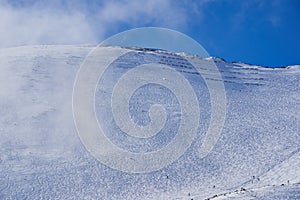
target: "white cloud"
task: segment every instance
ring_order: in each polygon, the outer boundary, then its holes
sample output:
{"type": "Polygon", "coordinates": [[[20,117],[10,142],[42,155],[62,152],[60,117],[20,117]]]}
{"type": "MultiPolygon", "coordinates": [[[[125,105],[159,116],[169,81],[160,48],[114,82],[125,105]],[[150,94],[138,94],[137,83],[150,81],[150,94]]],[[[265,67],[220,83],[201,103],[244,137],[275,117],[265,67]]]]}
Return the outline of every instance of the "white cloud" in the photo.
{"type": "Polygon", "coordinates": [[[179,5],[170,0],[147,0],[143,1],[137,0],[124,0],[122,1],[105,1],[98,5],[94,2],[96,8],[89,8],[88,2],[73,1],[73,3],[68,2],[62,3],[62,1],[52,1],[50,4],[45,1],[37,1],[29,5],[17,6],[13,6],[7,3],[0,2],[0,47],[39,44],[65,44],[94,43],[99,42],[111,32],[115,32],[119,31],[124,27],[160,26],[177,29],[183,29],[186,25],[187,10],[185,10],[179,5]]]}
{"type": "Polygon", "coordinates": [[[92,42],[96,41],[96,37],[93,33],[91,26],[87,21],[84,14],[79,12],[64,13],[60,11],[56,12],[50,9],[40,9],[35,7],[25,8],[17,8],[7,5],[2,5],[0,8],[0,45],[1,47],[31,44],[57,43],[55,44],[63,43],[68,44],[84,42],[92,42]]]}
{"type": "Polygon", "coordinates": [[[185,16],[183,12],[176,4],[172,4],[172,1],[168,0],[163,1],[161,0],[151,0],[147,1],[133,0],[129,0],[127,1],[118,1],[120,2],[112,1],[113,2],[108,1],[103,7],[99,15],[100,19],[104,21],[102,22],[109,23],[118,21],[121,22],[129,22],[134,24],[152,22],[162,25],[175,27],[184,24],[185,20],[185,16]]]}

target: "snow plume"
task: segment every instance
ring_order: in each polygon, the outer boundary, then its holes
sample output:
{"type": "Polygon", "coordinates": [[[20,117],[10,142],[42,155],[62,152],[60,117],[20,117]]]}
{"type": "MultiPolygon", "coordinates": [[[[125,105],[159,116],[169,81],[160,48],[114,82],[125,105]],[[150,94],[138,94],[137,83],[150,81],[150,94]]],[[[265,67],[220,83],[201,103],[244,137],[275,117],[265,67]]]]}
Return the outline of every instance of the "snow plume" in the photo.
{"type": "Polygon", "coordinates": [[[111,34],[130,28],[145,26],[162,26],[175,29],[179,28],[183,28],[186,23],[186,16],[187,10],[183,10],[179,3],[174,3],[170,0],[151,0],[141,1],[137,0],[113,1],[104,1],[99,3],[98,1],[81,1],[77,0],[73,1],[56,0],[48,2],[43,0],[34,0],[28,1],[20,0],[14,1],[4,0],[0,1],[0,47],[40,44],[69,44],[92,43],[97,43],[101,41],[111,34]]]}

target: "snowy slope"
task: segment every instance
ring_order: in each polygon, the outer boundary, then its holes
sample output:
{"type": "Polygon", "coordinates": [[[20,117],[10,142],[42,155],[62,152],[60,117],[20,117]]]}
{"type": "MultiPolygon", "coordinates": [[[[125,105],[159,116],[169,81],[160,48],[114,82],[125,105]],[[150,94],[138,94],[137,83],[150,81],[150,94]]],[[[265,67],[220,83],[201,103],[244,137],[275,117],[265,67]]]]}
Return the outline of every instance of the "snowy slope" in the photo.
{"type": "MultiPolygon", "coordinates": [[[[94,48],[90,46],[27,46],[12,48],[0,49],[0,199],[152,199],[216,199],[232,198],[239,199],[274,199],[300,199],[300,87],[300,66],[272,69],[240,63],[227,63],[220,59],[211,58],[203,59],[193,56],[194,62],[206,62],[213,59],[220,71],[225,85],[227,100],[227,111],[225,125],[221,136],[213,150],[208,156],[202,159],[199,156],[199,151],[209,119],[209,95],[203,81],[199,80],[199,76],[192,67],[175,65],[179,55],[161,51],[151,51],[136,49],[130,54],[115,61],[112,66],[114,70],[107,72],[107,77],[102,84],[108,84],[118,78],[119,74],[128,68],[126,61],[142,64],[149,62],[159,62],[163,64],[172,65],[192,82],[194,88],[199,87],[198,97],[201,101],[201,127],[195,140],[185,154],[172,164],[158,171],[142,174],[132,174],[114,170],[104,165],[89,154],[79,139],[73,119],[72,110],[72,90],[77,71],[87,55],[94,48]]],[[[171,134],[143,144],[119,135],[110,134],[109,138],[119,146],[135,151],[158,149],[173,138],[172,132],[176,118],[167,127],[171,134]],[[136,146],[128,145],[132,141],[136,146]]],[[[156,93],[151,93],[142,100],[147,104],[157,100],[156,93]]],[[[96,103],[100,102],[105,93],[99,88],[96,94],[96,103]]],[[[104,121],[111,119],[101,111],[96,109],[100,119],[104,121]]],[[[215,81],[215,72],[207,70],[208,77],[215,81]]],[[[164,104],[169,104],[168,98],[174,97],[166,93],[164,104]]],[[[176,116],[176,108],[170,107],[171,116],[176,116]]],[[[135,97],[132,102],[136,103],[140,100],[135,97]]],[[[120,48],[118,47],[102,47],[106,48],[120,48]]],[[[175,107],[179,104],[174,101],[175,107]]],[[[184,57],[189,55],[179,54],[184,57]]]]}

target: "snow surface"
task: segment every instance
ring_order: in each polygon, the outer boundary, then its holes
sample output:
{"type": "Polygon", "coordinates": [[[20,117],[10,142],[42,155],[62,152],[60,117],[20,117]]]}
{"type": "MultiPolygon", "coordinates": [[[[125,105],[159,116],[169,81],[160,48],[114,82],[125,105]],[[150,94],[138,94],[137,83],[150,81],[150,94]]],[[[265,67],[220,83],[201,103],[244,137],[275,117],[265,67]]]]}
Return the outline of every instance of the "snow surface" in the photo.
{"type": "MultiPolygon", "coordinates": [[[[172,66],[185,75],[192,84],[194,89],[198,89],[197,95],[201,104],[201,119],[197,137],[186,153],[173,163],[158,171],[141,174],[132,174],[114,170],[104,165],[89,154],[79,139],[73,119],[72,110],[72,90],[77,71],[87,55],[94,48],[90,46],[25,46],[20,47],[0,49],[0,199],[210,199],[300,199],[300,70],[300,66],[272,69],[240,63],[227,63],[220,59],[211,58],[201,59],[196,56],[180,54],[183,58],[188,56],[201,63],[214,60],[221,73],[225,85],[227,98],[227,108],[226,121],[221,137],[212,151],[202,160],[198,154],[209,120],[209,94],[203,80],[199,79],[199,74],[185,62],[182,66],[176,64],[179,55],[168,52],[137,49],[132,53],[113,62],[112,71],[107,71],[106,79],[99,83],[108,85],[117,78],[119,73],[128,68],[125,61],[136,62],[140,64],[155,61],[172,66]]],[[[123,148],[138,152],[158,149],[167,144],[174,137],[173,129],[178,128],[176,115],[178,103],[171,94],[160,88],[154,88],[156,92],[163,91],[163,103],[169,106],[167,110],[172,120],[166,125],[169,135],[161,135],[143,144],[129,137],[124,137],[118,132],[107,135],[113,142],[123,148]]],[[[140,123],[147,123],[147,116],[134,111],[141,95],[145,94],[143,101],[146,105],[157,100],[158,94],[141,92],[133,97],[131,110],[140,123]]],[[[106,114],[105,106],[96,106],[97,116],[104,121],[112,119],[106,114]]],[[[96,93],[96,103],[100,103],[106,92],[99,87],[96,93]]],[[[207,74],[215,81],[215,72],[207,70],[207,74]]],[[[102,47],[106,48],[121,48],[119,47],[102,47]]],[[[149,92],[150,88],[143,88],[149,92]]]]}

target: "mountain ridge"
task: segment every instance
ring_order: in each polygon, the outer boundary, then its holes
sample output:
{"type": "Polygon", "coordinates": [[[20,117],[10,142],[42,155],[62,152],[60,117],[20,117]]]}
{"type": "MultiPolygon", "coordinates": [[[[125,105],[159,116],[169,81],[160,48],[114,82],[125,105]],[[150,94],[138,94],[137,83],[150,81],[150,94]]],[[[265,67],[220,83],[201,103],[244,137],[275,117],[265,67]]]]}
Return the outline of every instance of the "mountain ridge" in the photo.
{"type": "MultiPolygon", "coordinates": [[[[172,52],[167,50],[153,48],[141,47],[133,46],[129,46],[127,47],[123,46],[120,48],[123,48],[141,51],[144,51],[161,52],[159,51],[181,55],[184,53],[185,56],[196,56],[202,59],[212,59],[217,62],[222,61],[229,64],[239,64],[251,66],[261,68],[273,69],[296,68],[300,67],[300,64],[288,65],[286,65],[278,67],[272,67],[255,64],[248,63],[241,61],[233,61],[229,62],[223,58],[221,57],[215,56],[211,56],[207,58],[201,58],[200,56],[187,54],[183,52],[172,52]]],[[[61,44],[63,45],[51,44],[46,44],[44,45],[26,45],[20,46],[4,47],[0,48],[0,50],[10,49],[21,48],[34,47],[32,48],[41,47],[80,47],[95,48],[100,45],[89,44],[69,45],[61,44]]],[[[102,45],[104,46],[102,47],[120,47],[118,46],[102,45]]]]}

